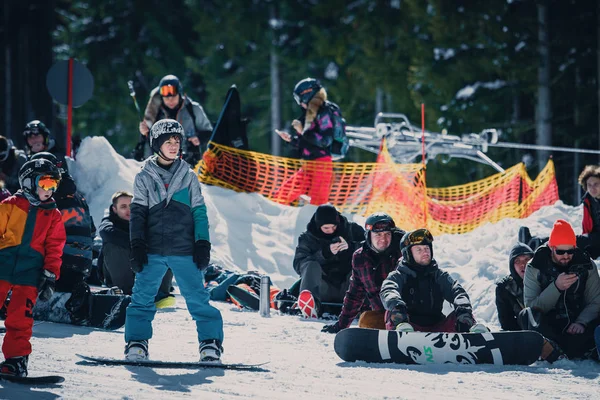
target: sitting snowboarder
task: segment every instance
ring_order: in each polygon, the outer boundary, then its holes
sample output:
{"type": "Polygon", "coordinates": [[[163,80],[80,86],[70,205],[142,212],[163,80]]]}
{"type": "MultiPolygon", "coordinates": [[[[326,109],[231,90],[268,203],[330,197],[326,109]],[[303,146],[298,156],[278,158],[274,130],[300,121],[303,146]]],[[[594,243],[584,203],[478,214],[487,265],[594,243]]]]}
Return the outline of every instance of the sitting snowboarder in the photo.
{"type": "Polygon", "coordinates": [[[517,243],[511,250],[509,258],[509,266],[510,274],[506,276],[497,283],[496,290],[496,304],[498,317],[502,330],[515,331],[524,330],[520,324],[519,313],[525,308],[523,296],[523,279],[527,263],[533,258],[533,252],[531,248],[525,244],[521,243],[517,243]]]}
{"type": "Polygon", "coordinates": [[[396,269],[384,280],[380,294],[384,306],[386,310],[386,326],[387,330],[434,332],[484,332],[489,331],[482,325],[475,322],[469,297],[462,286],[447,273],[439,269],[437,263],[433,257],[433,235],[426,229],[418,229],[404,234],[401,243],[402,258],[396,269]],[[454,311],[447,316],[442,313],[444,299],[454,306],[454,311]]]}

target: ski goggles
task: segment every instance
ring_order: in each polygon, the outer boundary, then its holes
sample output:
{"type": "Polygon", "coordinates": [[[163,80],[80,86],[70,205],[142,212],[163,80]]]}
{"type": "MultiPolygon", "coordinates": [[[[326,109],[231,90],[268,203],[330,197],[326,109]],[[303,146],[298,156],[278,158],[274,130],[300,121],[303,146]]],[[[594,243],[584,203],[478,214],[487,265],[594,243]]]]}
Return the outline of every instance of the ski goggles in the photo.
{"type": "Polygon", "coordinates": [[[58,187],[60,180],[57,179],[51,176],[46,175],[44,176],[40,176],[36,179],[36,183],[38,187],[42,188],[44,190],[50,190],[55,191],[58,187]]]}
{"type": "Polygon", "coordinates": [[[163,97],[170,97],[178,95],[177,87],[172,85],[167,85],[160,87],[160,95],[163,97]]]}
{"type": "Polygon", "coordinates": [[[403,240],[403,246],[407,247],[413,245],[427,245],[433,243],[433,237],[431,233],[427,229],[423,228],[409,233],[403,240]]]}
{"type": "Polygon", "coordinates": [[[576,250],[575,249],[575,248],[563,250],[556,248],[554,250],[557,255],[563,255],[567,254],[570,255],[574,255],[576,250]]]}
{"type": "Polygon", "coordinates": [[[372,225],[368,225],[366,226],[367,230],[369,230],[373,232],[380,232],[391,231],[394,227],[395,229],[395,224],[393,220],[389,220],[385,221],[380,221],[372,225]]]}

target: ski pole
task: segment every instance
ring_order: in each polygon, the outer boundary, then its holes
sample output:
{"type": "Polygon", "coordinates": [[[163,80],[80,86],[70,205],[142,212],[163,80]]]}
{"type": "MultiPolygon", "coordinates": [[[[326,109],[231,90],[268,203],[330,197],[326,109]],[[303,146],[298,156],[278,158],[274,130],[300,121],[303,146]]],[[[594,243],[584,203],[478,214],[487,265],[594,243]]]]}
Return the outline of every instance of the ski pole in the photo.
{"type": "MultiPolygon", "coordinates": [[[[132,153],[134,159],[140,161],[143,159],[144,147],[146,141],[146,137],[140,133],[140,137],[138,142],[132,153]]],[[[144,122],[141,111],[136,98],[136,94],[133,85],[133,81],[129,80],[127,83],[129,89],[130,95],[132,98],[137,111],[140,122],[144,122]]]]}
{"type": "Polygon", "coordinates": [[[143,121],[142,115],[138,103],[136,99],[136,94],[133,85],[133,81],[129,80],[127,83],[130,93],[130,95],[132,98],[137,111],[138,111],[138,116],[141,122],[142,121],[143,121]]]}

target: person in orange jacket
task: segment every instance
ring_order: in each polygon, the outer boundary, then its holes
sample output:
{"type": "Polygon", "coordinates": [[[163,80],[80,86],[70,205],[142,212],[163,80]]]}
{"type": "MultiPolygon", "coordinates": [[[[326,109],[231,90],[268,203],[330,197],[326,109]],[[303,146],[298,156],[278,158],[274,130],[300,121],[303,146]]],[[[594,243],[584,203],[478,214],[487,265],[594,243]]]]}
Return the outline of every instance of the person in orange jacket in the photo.
{"type": "Polygon", "coordinates": [[[2,347],[5,361],[0,364],[0,374],[23,377],[27,375],[28,358],[31,351],[30,339],[32,334],[33,320],[32,310],[39,295],[40,300],[47,301],[53,294],[55,282],[60,276],[61,257],[66,240],[64,224],[52,196],[59,184],[61,177],[59,170],[52,162],[44,159],[27,161],[19,170],[19,182],[21,189],[14,195],[0,202],[0,290],[0,304],[4,303],[9,291],[13,290],[5,321],[6,332],[2,347]]]}

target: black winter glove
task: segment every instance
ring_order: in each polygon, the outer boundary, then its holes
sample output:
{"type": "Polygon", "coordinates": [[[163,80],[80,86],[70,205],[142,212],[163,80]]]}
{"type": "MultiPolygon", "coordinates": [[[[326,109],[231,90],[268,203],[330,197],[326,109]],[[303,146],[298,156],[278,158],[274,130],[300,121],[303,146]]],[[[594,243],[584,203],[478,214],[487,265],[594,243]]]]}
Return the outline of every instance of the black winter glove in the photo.
{"type": "Polygon", "coordinates": [[[406,306],[402,305],[397,305],[394,309],[390,310],[386,313],[387,318],[387,322],[390,322],[394,328],[401,323],[408,322],[408,315],[406,306]]]}
{"type": "Polygon", "coordinates": [[[193,258],[195,263],[200,271],[204,271],[208,266],[210,262],[211,243],[205,240],[199,240],[195,242],[194,249],[194,253],[193,258]]]}
{"type": "Polygon", "coordinates": [[[339,326],[338,322],[335,322],[335,323],[323,326],[321,332],[327,333],[331,333],[336,334],[343,329],[339,326]]]}
{"type": "Polygon", "coordinates": [[[49,271],[44,269],[38,285],[38,296],[41,301],[48,301],[52,296],[54,292],[56,280],[56,275],[49,271]]]}
{"type": "Polygon", "coordinates": [[[130,264],[132,272],[138,273],[142,271],[144,265],[148,263],[147,248],[146,243],[142,240],[137,239],[131,243],[130,258],[130,264]]]}
{"type": "Polygon", "coordinates": [[[474,319],[471,313],[463,313],[459,315],[457,315],[457,317],[455,327],[457,332],[469,332],[471,327],[475,324],[475,323],[474,319]]]}

